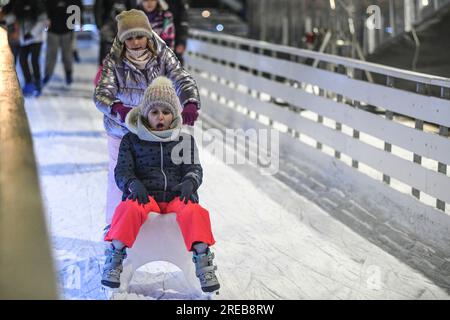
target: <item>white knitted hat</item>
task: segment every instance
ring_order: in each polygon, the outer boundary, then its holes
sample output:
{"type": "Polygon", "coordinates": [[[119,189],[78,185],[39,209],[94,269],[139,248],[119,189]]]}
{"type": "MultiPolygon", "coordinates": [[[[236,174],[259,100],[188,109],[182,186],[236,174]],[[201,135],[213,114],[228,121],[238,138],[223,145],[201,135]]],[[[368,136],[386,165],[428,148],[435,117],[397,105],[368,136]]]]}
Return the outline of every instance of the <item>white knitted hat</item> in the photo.
{"type": "Polygon", "coordinates": [[[175,118],[180,116],[181,107],[179,99],[176,93],[171,80],[163,76],[155,78],[146,90],[142,101],[140,105],[140,112],[142,117],[147,118],[149,112],[153,106],[157,105],[161,106],[165,106],[169,108],[175,118]]]}

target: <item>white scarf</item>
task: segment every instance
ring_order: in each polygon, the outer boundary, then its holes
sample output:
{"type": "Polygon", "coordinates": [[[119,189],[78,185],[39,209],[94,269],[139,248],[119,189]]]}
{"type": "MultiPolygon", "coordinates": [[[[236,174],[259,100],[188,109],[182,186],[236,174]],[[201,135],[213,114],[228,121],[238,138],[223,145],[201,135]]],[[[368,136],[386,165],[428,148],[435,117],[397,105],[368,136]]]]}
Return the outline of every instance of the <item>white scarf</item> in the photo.
{"type": "Polygon", "coordinates": [[[137,68],[141,70],[144,69],[151,57],[151,53],[150,53],[149,49],[135,50],[131,50],[127,48],[126,47],[126,51],[125,55],[130,62],[132,62],[137,68]]]}

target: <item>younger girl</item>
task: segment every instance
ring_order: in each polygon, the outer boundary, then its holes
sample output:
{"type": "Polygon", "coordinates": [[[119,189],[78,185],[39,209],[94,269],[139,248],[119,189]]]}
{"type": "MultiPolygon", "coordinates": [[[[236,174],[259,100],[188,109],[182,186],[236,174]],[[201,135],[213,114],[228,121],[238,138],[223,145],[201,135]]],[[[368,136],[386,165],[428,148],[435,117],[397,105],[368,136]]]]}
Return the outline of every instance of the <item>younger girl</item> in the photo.
{"type": "Polygon", "coordinates": [[[215,243],[211,228],[209,212],[200,205],[197,191],[202,181],[202,168],[198,160],[198,154],[194,139],[191,135],[180,133],[181,121],[179,101],[171,81],[164,77],[157,77],[146,91],[142,103],[127,115],[126,124],[130,132],[123,137],[120,147],[117,165],[115,169],[115,179],[118,186],[123,192],[123,200],[116,208],[111,226],[105,237],[105,241],[112,241],[111,247],[106,251],[106,258],[102,278],[102,284],[109,287],[116,288],[120,286],[120,275],[123,261],[126,257],[126,247],[131,248],[141,228],[150,212],[165,213],[176,212],[177,220],[188,251],[192,251],[197,275],[203,291],[210,292],[218,290],[220,286],[215,273],[216,268],[213,264],[214,255],[208,248],[215,243]]]}

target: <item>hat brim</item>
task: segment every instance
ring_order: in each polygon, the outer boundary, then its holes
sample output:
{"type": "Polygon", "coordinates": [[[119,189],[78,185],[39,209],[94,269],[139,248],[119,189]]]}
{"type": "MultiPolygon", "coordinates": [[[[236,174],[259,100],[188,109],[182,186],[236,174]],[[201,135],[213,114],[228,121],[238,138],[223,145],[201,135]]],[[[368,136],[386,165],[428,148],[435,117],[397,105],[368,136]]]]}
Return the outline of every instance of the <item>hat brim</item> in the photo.
{"type": "Polygon", "coordinates": [[[151,40],[152,36],[152,31],[142,28],[132,28],[134,29],[130,29],[122,33],[119,38],[120,41],[123,42],[128,39],[133,37],[144,36],[151,40]]]}
{"type": "Polygon", "coordinates": [[[180,112],[176,112],[180,109],[181,106],[177,106],[178,108],[178,110],[175,110],[174,106],[167,102],[162,100],[154,100],[147,104],[145,107],[141,106],[141,115],[145,117],[147,117],[149,112],[155,107],[157,106],[161,106],[166,107],[170,110],[174,117],[179,115],[180,112]]]}

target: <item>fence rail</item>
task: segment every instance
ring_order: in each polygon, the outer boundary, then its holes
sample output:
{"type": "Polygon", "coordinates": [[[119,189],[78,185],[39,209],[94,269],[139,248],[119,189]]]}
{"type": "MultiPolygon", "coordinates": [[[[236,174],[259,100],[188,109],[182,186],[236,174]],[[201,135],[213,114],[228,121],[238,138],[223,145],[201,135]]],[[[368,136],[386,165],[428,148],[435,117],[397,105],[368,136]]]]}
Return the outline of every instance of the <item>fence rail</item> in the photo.
{"type": "MultiPolygon", "coordinates": [[[[375,73],[379,73],[389,77],[407,80],[425,85],[440,86],[446,88],[450,88],[449,79],[442,77],[415,72],[377,64],[318,52],[281,45],[276,45],[262,41],[236,37],[231,35],[213,33],[213,35],[205,31],[197,30],[191,30],[190,48],[195,48],[195,53],[200,51],[194,46],[208,44],[208,49],[214,50],[218,47],[209,47],[209,45],[217,45],[221,49],[227,50],[240,49],[240,54],[251,50],[249,48],[256,49],[260,52],[265,51],[269,52],[282,53],[291,56],[296,56],[305,59],[317,59],[328,64],[341,65],[348,69],[357,69],[364,70],[375,73]],[[242,49],[242,47],[247,47],[247,49],[242,49]],[[220,40],[221,44],[217,44],[220,40]]],[[[265,55],[258,54],[260,58],[265,55]]],[[[251,63],[251,61],[246,62],[251,63]]]]}
{"type": "Polygon", "coordinates": [[[317,151],[324,151],[325,147],[333,149],[334,158],[343,161],[344,156],[350,157],[355,176],[361,174],[360,165],[368,166],[378,173],[377,178],[388,188],[393,188],[445,214],[450,213],[450,179],[448,168],[450,161],[450,142],[448,131],[450,124],[450,102],[449,97],[450,79],[413,72],[320,53],[231,36],[193,30],[188,44],[187,65],[208,101],[215,100],[227,106],[231,103],[246,108],[248,117],[253,113],[269,119],[269,124],[275,128],[286,127],[285,133],[297,139],[298,143],[302,143],[302,136],[313,138],[317,151]],[[363,76],[369,72],[385,79],[374,84],[363,76]],[[414,92],[407,88],[395,84],[406,81],[415,88],[414,92]],[[320,60],[319,69],[311,66],[313,60],[320,60]],[[281,99],[284,103],[280,105],[274,102],[281,99]]]}

